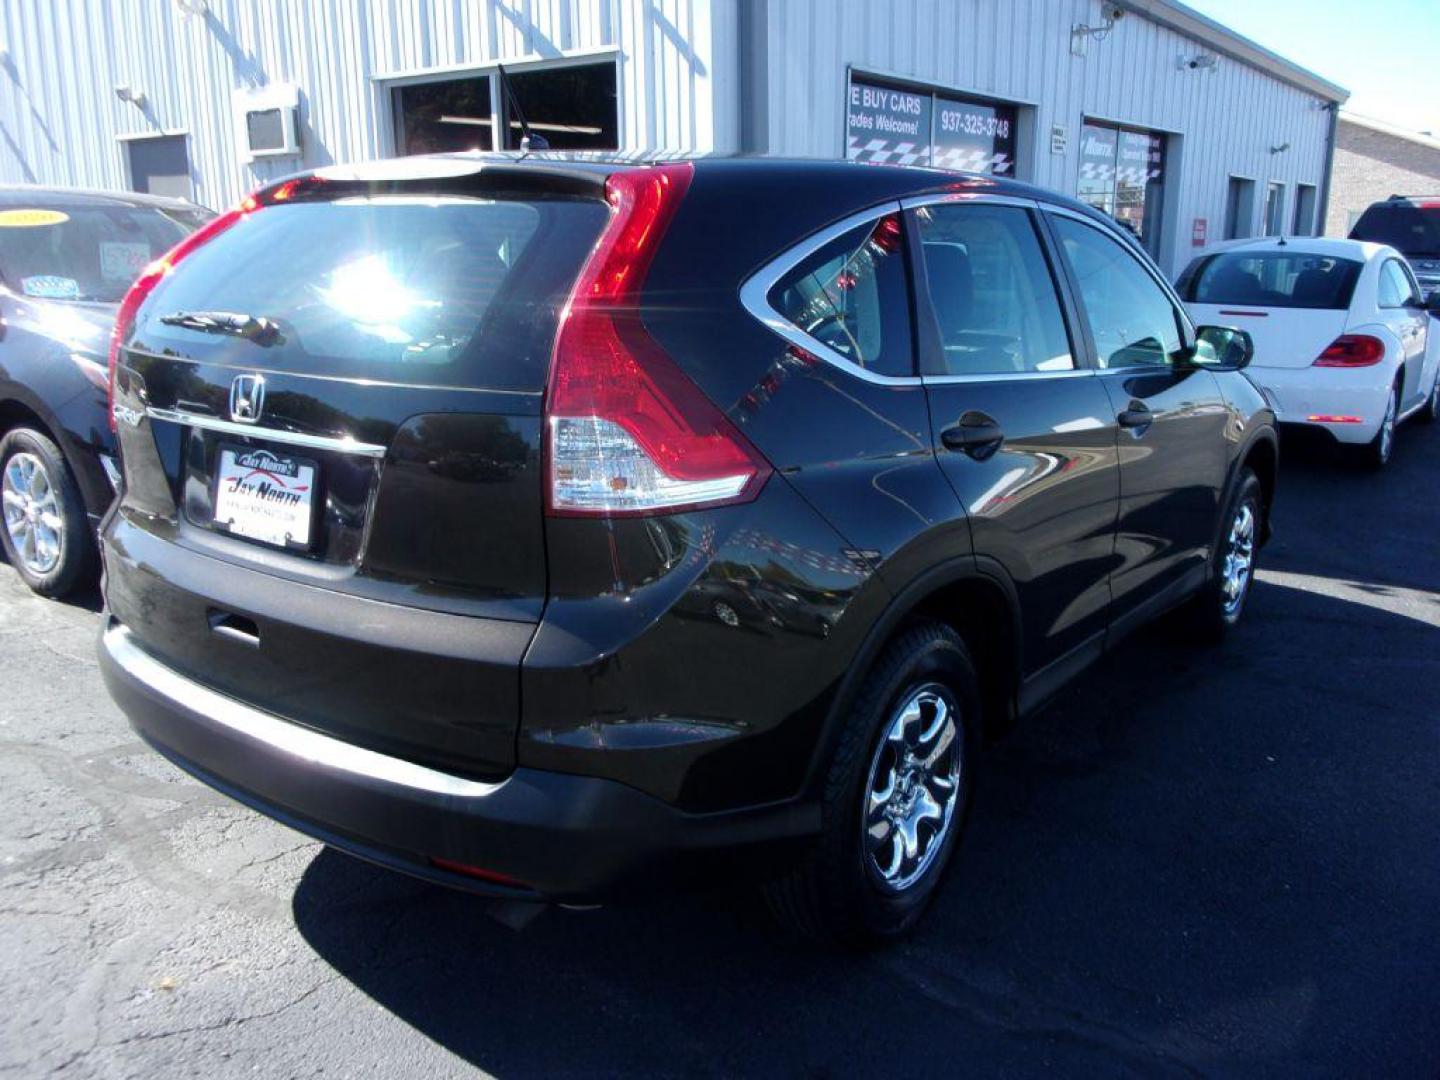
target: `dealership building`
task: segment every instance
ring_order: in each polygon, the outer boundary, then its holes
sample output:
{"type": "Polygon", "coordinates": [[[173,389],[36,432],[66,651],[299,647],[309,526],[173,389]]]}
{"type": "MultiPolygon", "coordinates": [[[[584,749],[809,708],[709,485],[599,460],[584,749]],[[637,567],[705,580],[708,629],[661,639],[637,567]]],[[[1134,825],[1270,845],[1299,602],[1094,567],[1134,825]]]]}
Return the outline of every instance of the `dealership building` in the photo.
{"type": "Polygon", "coordinates": [[[1347,91],[1171,0],[523,0],[0,0],[0,181],[155,191],[222,208],[265,181],[303,168],[437,150],[518,148],[520,112],[551,147],[619,151],[759,152],[969,169],[1017,178],[1081,198],[1127,224],[1172,274],[1205,245],[1230,236],[1318,232],[1325,218],[1337,112],[1347,91]]]}

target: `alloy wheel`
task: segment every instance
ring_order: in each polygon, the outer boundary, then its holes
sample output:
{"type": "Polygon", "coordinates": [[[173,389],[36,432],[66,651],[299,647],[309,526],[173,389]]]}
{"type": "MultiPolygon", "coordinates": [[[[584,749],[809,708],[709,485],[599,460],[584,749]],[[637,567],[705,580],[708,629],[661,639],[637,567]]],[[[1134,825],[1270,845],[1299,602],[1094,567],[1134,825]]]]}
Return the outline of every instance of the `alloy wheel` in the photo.
{"type": "Polygon", "coordinates": [[[895,710],[872,757],[864,794],[864,851],[871,870],[885,891],[902,892],[920,879],[943,850],[953,822],[960,791],[963,762],[962,716],[954,695],[939,683],[929,683],[910,692],[895,710]]]}
{"type": "Polygon", "coordinates": [[[1243,606],[1253,573],[1255,545],[1256,515],[1254,504],[1246,499],[1237,509],[1227,539],[1221,573],[1221,602],[1223,615],[1228,619],[1234,619],[1243,606]]]}
{"type": "Polygon", "coordinates": [[[1398,407],[1398,394],[1393,388],[1387,402],[1386,410],[1378,437],[1377,452],[1378,457],[1381,462],[1388,462],[1393,448],[1398,407]]]}
{"type": "Polygon", "coordinates": [[[49,574],[60,562],[64,548],[65,526],[54,483],[41,459],[27,451],[13,455],[6,463],[0,482],[0,501],[3,505],[3,519],[13,549],[28,571],[37,576],[49,574]]]}

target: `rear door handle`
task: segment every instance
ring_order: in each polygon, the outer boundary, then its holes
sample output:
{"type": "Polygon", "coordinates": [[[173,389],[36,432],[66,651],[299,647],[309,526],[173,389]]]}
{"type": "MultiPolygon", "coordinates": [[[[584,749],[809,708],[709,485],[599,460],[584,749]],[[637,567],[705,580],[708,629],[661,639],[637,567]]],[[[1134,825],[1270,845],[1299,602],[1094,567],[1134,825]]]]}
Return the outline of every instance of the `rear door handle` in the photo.
{"type": "Polygon", "coordinates": [[[1149,426],[1154,420],[1154,415],[1142,402],[1132,402],[1130,406],[1118,414],[1117,421],[1121,427],[1129,429],[1141,429],[1149,426]]]}
{"type": "Polygon", "coordinates": [[[962,415],[958,424],[941,432],[941,441],[946,448],[963,452],[977,460],[985,460],[998,450],[1004,439],[1003,430],[993,418],[981,412],[971,411],[962,415]]]}

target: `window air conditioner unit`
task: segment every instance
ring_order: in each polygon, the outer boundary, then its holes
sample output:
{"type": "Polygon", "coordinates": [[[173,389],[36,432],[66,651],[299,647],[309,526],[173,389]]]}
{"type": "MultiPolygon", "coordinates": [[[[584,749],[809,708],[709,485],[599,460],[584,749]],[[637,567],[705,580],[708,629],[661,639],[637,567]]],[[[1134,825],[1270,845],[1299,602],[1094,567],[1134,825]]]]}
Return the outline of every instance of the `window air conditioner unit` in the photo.
{"type": "Polygon", "coordinates": [[[297,156],[301,153],[298,125],[299,93],[294,85],[273,85],[259,88],[237,91],[235,97],[237,133],[242,159],[247,162],[258,159],[297,156]]]}

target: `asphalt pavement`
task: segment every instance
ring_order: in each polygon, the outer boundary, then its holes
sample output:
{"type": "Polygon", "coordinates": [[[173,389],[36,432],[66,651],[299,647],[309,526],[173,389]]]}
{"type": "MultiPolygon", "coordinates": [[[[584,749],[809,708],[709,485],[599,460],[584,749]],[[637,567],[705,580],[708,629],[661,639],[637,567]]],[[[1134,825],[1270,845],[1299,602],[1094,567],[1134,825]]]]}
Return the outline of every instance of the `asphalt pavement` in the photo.
{"type": "Polygon", "coordinates": [[[1317,453],[1285,453],[1274,543],[1264,552],[1246,624],[1222,648],[1195,648],[1167,624],[1142,632],[984,757],[969,829],[951,874],[921,930],[894,948],[859,957],[820,954],[773,931],[747,893],[663,900],[591,912],[548,911],[518,931],[489,918],[483,902],[376,869],[319,846],[208,791],[141,746],[103,690],[94,658],[99,599],[68,605],[37,600],[0,564],[0,1074],[20,1076],[339,1076],[788,1075],[1171,1075],[1436,1077],[1440,1066],[1440,428],[1405,427],[1391,469],[1374,475],[1317,453]]]}

